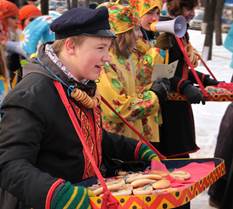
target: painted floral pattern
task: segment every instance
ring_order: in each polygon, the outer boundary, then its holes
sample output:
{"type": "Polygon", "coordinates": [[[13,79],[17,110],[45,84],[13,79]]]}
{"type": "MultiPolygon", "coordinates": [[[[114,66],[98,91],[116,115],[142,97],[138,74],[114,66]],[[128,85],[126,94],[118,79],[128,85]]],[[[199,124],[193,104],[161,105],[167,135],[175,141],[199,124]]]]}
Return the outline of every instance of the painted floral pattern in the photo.
{"type": "Polygon", "coordinates": [[[108,7],[109,15],[109,21],[111,28],[111,29],[115,34],[119,34],[127,31],[133,28],[136,23],[137,25],[138,19],[139,18],[135,18],[131,12],[130,8],[129,6],[125,6],[113,3],[109,3],[107,7],[108,7]]]}
{"type": "Polygon", "coordinates": [[[132,8],[133,13],[134,11],[134,16],[139,17],[137,16],[141,17],[147,13],[147,12],[156,7],[158,7],[161,11],[162,5],[162,0],[129,0],[129,3],[132,8]]]}
{"type": "MultiPolygon", "coordinates": [[[[126,59],[122,57],[116,57],[111,52],[111,62],[105,65],[101,74],[99,83],[97,83],[99,92],[114,108],[122,116],[126,119],[141,133],[150,141],[159,141],[159,132],[158,128],[161,121],[160,108],[158,99],[155,93],[149,90],[152,83],[151,80],[151,75],[153,68],[152,63],[163,63],[163,59],[158,52],[155,57],[153,54],[150,64],[144,58],[149,55],[150,50],[146,53],[136,50],[131,55],[129,59],[126,59]]],[[[107,131],[130,137],[135,139],[139,139],[118,117],[103,104],[100,105],[103,112],[103,126],[107,131]]],[[[157,49],[153,48],[156,53],[157,49]]]]}

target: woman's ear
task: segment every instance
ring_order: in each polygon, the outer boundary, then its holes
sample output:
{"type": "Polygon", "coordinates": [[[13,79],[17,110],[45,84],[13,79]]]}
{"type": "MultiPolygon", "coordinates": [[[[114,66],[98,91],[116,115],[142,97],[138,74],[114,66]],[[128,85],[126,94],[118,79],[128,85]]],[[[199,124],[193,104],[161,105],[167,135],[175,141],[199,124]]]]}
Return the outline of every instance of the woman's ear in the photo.
{"type": "Polygon", "coordinates": [[[69,55],[73,55],[75,52],[75,47],[76,47],[75,43],[72,38],[68,38],[65,40],[65,44],[64,45],[66,50],[69,55]]]}

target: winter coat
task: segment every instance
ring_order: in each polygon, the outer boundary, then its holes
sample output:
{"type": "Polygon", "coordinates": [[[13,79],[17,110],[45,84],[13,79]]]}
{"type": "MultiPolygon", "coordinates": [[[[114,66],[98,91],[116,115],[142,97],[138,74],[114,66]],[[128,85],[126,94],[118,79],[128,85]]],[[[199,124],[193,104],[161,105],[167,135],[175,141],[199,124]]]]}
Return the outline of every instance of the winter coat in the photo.
{"type": "MultiPolygon", "coordinates": [[[[232,172],[233,172],[233,125],[232,121],[233,119],[233,103],[231,103],[226,110],[221,122],[219,131],[217,139],[217,142],[215,150],[214,157],[220,158],[224,159],[226,170],[226,175],[219,179],[216,183],[211,186],[208,192],[210,196],[217,201],[220,202],[223,200],[224,196],[223,194],[225,194],[225,198],[229,198],[226,196],[232,196],[232,192],[228,191],[228,193],[223,193],[226,189],[227,185],[228,182],[233,181],[233,177],[230,174],[230,170],[232,169],[231,173],[232,172]]],[[[233,82],[233,78],[232,76],[231,82],[233,82]]],[[[231,190],[233,189],[232,187],[231,190]]]]}
{"type": "MultiPolygon", "coordinates": [[[[0,198],[4,197],[5,205],[10,206],[11,201],[16,197],[18,199],[16,209],[26,209],[30,208],[39,209],[44,209],[47,193],[52,184],[59,178],[69,181],[73,183],[77,183],[87,178],[96,176],[85,153],[80,140],[76,133],[72,123],[53,83],[54,77],[40,65],[34,62],[28,65],[26,70],[28,73],[12,92],[7,95],[2,105],[1,112],[2,120],[0,126],[0,186],[5,193],[1,193],[0,198]]],[[[81,104],[69,99],[69,101],[75,109],[76,116],[82,129],[88,146],[92,148],[91,153],[99,167],[106,159],[113,158],[118,158],[124,160],[133,160],[136,142],[122,137],[110,135],[105,132],[102,133],[100,109],[98,107],[94,109],[86,109],[81,104]]],[[[67,77],[48,57],[44,52],[44,46],[42,46],[38,55],[43,64],[49,68],[53,75],[55,74],[68,84],[77,85],[82,85],[67,77]]],[[[88,85],[82,89],[89,94],[88,85]]],[[[66,87],[63,86],[66,92],[66,87]]]]}
{"type": "MultiPolygon", "coordinates": [[[[195,139],[195,128],[192,108],[190,103],[187,101],[169,101],[169,100],[161,104],[163,123],[160,128],[160,133],[161,137],[160,144],[160,150],[163,154],[168,156],[171,155],[177,155],[181,156],[191,152],[193,152],[199,149],[196,144],[195,139]]],[[[185,64],[184,58],[180,49],[174,38],[172,39],[173,47],[169,49],[169,63],[170,63],[176,60],[179,60],[175,75],[175,77],[171,79],[172,90],[177,92],[177,87],[182,78],[183,70],[185,64]]],[[[195,80],[190,72],[185,79],[195,82],[195,80]]]]}

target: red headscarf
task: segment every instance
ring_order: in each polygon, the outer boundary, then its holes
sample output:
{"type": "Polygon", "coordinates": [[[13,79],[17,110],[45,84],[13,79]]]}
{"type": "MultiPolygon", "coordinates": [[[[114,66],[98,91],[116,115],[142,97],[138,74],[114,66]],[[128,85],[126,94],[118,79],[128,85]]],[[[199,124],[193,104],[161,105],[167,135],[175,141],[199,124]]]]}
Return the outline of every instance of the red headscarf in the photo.
{"type": "Polygon", "coordinates": [[[7,18],[12,16],[14,17],[18,17],[19,13],[19,10],[17,6],[13,3],[9,1],[5,0],[0,0],[0,20],[2,20],[2,21],[7,18]]]}
{"type": "Polygon", "coordinates": [[[0,21],[2,22],[3,30],[6,31],[7,31],[7,23],[6,19],[10,17],[18,17],[19,13],[19,10],[17,6],[13,3],[9,1],[5,0],[0,0],[0,21]]]}
{"type": "Polygon", "coordinates": [[[41,11],[35,6],[33,5],[26,5],[22,7],[19,11],[19,20],[22,21],[31,17],[37,17],[42,15],[41,11]]]}

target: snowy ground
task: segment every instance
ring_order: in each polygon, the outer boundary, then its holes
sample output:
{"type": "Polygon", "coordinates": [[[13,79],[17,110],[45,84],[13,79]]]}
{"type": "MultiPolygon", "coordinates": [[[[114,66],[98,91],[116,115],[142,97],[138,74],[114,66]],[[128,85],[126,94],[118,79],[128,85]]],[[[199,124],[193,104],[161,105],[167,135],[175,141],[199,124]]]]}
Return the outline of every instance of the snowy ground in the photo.
{"type": "MultiPolygon", "coordinates": [[[[194,117],[195,118],[197,145],[202,149],[192,155],[193,158],[206,157],[212,157],[214,152],[216,141],[217,136],[220,123],[225,110],[229,103],[227,102],[208,102],[204,105],[193,105],[194,117]]],[[[217,46],[215,45],[213,49],[213,54],[212,61],[208,61],[207,63],[211,70],[217,78],[219,80],[225,81],[229,82],[231,78],[233,71],[229,66],[231,58],[231,53],[222,46],[217,46]]],[[[199,31],[194,31],[190,30],[190,37],[192,45],[201,53],[204,41],[204,35],[199,31]]],[[[192,209],[208,209],[213,208],[208,206],[208,196],[205,191],[199,196],[195,198],[192,202],[192,209]]],[[[204,67],[201,66],[197,69],[203,72],[206,72],[204,67]]],[[[225,38],[226,34],[223,35],[223,41],[225,38]]]]}
{"type": "MultiPolygon", "coordinates": [[[[214,148],[216,143],[216,139],[220,123],[225,110],[229,103],[227,102],[208,102],[204,105],[193,105],[194,116],[195,120],[196,130],[197,142],[201,149],[201,150],[193,155],[195,157],[208,157],[213,156],[214,148]]],[[[213,55],[212,60],[207,62],[207,64],[211,70],[218,80],[226,81],[229,82],[233,73],[233,69],[229,67],[231,57],[231,53],[222,46],[214,46],[213,51],[213,55]]],[[[191,42],[196,49],[201,53],[203,45],[204,39],[204,35],[199,32],[201,31],[190,31],[190,36],[191,42]]],[[[206,72],[205,67],[201,66],[197,68],[199,71],[206,72]]],[[[226,34],[223,35],[223,41],[225,38],[226,34]]]]}

